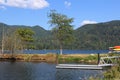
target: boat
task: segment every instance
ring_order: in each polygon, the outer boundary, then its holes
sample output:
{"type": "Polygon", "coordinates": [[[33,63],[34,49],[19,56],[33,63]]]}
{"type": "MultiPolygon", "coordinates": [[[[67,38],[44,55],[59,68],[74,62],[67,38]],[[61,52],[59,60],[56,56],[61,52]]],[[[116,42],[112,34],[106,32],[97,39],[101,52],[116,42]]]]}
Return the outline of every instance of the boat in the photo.
{"type": "Polygon", "coordinates": [[[120,53],[120,46],[115,46],[113,47],[109,47],[109,53],[120,53]]]}

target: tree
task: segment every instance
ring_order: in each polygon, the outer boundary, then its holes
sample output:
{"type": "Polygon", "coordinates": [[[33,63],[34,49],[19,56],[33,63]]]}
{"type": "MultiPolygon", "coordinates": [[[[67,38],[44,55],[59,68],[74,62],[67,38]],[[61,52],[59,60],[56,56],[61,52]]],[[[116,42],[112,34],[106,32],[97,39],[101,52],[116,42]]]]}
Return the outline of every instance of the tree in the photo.
{"type": "Polygon", "coordinates": [[[51,25],[52,26],[53,26],[52,32],[53,31],[55,37],[59,43],[60,47],[60,54],[62,54],[62,49],[64,44],[72,43],[70,42],[73,41],[73,26],[70,24],[73,22],[73,18],[69,18],[65,15],[58,13],[54,10],[51,10],[51,11],[48,16],[50,18],[49,22],[51,25]]]}
{"type": "Polygon", "coordinates": [[[17,29],[15,33],[16,33],[16,35],[17,39],[16,44],[19,44],[18,48],[21,49],[25,49],[29,48],[29,44],[31,41],[32,43],[34,39],[33,38],[34,33],[31,29],[27,28],[21,28],[17,29]]]}
{"type": "Polygon", "coordinates": [[[15,45],[14,43],[16,42],[15,39],[16,41],[15,35],[14,31],[15,33],[15,29],[11,29],[13,28],[9,29],[5,28],[5,30],[3,34],[5,35],[3,35],[4,39],[3,37],[4,42],[3,40],[4,44],[3,42],[4,46],[4,49],[10,51],[11,51],[12,55],[14,53],[15,45]]]}

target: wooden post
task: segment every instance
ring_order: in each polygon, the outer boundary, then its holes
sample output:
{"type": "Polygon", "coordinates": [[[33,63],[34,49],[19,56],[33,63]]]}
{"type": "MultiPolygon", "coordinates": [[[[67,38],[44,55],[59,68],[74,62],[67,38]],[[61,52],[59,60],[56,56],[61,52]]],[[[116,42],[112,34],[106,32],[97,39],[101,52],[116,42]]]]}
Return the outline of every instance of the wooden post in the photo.
{"type": "Polygon", "coordinates": [[[98,60],[97,64],[99,64],[100,60],[100,53],[98,53],[98,60]]]}
{"type": "Polygon", "coordinates": [[[56,64],[58,64],[58,53],[56,53],[56,64]]]}

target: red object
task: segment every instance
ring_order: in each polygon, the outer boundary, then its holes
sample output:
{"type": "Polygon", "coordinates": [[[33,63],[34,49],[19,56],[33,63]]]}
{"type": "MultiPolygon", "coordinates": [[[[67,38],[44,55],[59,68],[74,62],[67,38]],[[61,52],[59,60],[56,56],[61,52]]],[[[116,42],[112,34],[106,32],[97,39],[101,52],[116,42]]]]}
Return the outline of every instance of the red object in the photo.
{"type": "Polygon", "coordinates": [[[116,49],[120,48],[120,46],[114,46],[114,48],[118,48],[116,49]]]}

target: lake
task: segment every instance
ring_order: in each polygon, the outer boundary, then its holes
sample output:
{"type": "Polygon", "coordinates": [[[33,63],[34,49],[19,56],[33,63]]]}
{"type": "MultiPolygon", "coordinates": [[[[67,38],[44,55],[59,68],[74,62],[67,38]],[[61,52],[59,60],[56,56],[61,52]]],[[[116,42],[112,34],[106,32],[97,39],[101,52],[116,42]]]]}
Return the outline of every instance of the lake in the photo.
{"type": "MultiPolygon", "coordinates": [[[[104,53],[108,53],[110,51],[108,50],[63,50],[63,54],[95,54],[99,53],[103,54],[104,53]]],[[[59,50],[24,50],[23,53],[34,54],[35,53],[40,54],[53,53],[58,53],[59,54],[60,53],[59,50]]]]}
{"type": "Polygon", "coordinates": [[[102,78],[102,74],[104,72],[101,70],[88,70],[72,69],[57,69],[55,68],[55,64],[44,63],[40,63],[26,62],[0,62],[0,80],[89,80],[87,79],[91,76],[98,77],[102,78]]]}

